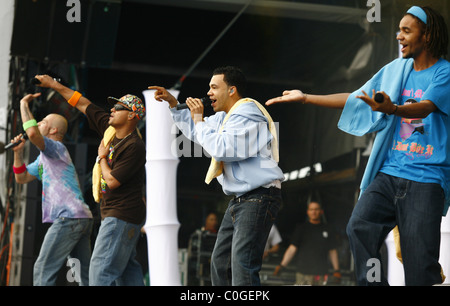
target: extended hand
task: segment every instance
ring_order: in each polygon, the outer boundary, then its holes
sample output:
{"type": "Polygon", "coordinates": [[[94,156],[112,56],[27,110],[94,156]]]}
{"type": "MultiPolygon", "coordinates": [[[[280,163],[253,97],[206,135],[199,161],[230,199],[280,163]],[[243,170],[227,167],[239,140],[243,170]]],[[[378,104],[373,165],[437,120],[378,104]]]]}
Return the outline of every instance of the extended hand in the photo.
{"type": "Polygon", "coordinates": [[[269,105],[279,103],[294,102],[298,102],[305,103],[307,95],[302,92],[303,91],[297,90],[285,90],[282,95],[282,96],[270,99],[264,104],[269,105]]]}
{"type": "Polygon", "coordinates": [[[163,87],[159,86],[149,86],[148,89],[153,90],[155,90],[154,96],[155,100],[162,102],[163,100],[168,102],[170,107],[172,108],[176,106],[178,103],[177,99],[168,91],[163,87]]]}

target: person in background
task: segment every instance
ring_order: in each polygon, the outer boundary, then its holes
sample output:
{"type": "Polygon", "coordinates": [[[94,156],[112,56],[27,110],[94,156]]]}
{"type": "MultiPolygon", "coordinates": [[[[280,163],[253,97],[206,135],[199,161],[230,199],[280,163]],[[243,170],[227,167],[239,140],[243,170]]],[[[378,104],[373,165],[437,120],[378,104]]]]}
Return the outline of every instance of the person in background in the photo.
{"type": "Polygon", "coordinates": [[[263,259],[267,258],[270,254],[275,254],[279,252],[280,246],[279,244],[282,242],[282,238],[275,224],[274,223],[269,233],[263,256],[263,259]]]}
{"type": "Polygon", "coordinates": [[[334,280],[340,280],[339,263],[337,249],[337,240],[335,235],[328,225],[322,222],[323,210],[321,206],[318,202],[312,201],[307,206],[306,212],[308,220],[304,223],[298,224],[294,232],[291,243],[285,252],[282,261],[275,269],[274,274],[276,276],[280,275],[282,269],[287,267],[297,253],[296,270],[296,285],[327,285],[329,274],[329,261],[334,269],[333,274],[334,280]]]}

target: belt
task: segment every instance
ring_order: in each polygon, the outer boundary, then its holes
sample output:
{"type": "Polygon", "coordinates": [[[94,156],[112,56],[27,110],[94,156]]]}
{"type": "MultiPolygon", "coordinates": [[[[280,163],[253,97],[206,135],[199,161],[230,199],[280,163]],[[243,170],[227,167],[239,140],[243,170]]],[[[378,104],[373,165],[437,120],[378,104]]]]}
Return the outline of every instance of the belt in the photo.
{"type": "Polygon", "coordinates": [[[240,201],[240,199],[251,195],[257,195],[255,194],[261,195],[259,194],[268,195],[273,195],[280,196],[281,194],[281,189],[276,187],[270,187],[268,188],[264,187],[261,187],[254,189],[238,197],[235,196],[234,199],[236,201],[240,201]]]}

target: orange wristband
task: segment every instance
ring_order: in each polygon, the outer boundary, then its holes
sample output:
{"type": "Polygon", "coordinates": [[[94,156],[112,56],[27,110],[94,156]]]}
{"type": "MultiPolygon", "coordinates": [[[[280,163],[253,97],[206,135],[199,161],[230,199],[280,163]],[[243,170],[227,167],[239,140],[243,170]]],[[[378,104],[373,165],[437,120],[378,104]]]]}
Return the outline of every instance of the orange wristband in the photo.
{"type": "Polygon", "coordinates": [[[75,107],[82,95],[79,92],[75,91],[71,98],[68,101],[68,102],[71,106],[75,107]]]}

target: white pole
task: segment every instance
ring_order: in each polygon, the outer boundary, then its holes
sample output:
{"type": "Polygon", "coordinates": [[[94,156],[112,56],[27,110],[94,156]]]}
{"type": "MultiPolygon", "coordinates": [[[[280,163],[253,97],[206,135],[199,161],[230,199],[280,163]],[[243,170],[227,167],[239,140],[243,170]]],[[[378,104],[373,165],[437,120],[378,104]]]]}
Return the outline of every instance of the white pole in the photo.
{"type": "MultiPolygon", "coordinates": [[[[388,236],[385,242],[386,242],[388,253],[388,281],[390,285],[399,286],[405,286],[404,272],[402,263],[397,259],[396,255],[396,251],[392,231],[391,231],[388,236]]],[[[439,262],[441,265],[444,274],[446,278],[444,284],[450,284],[450,217],[447,216],[442,218],[441,225],[441,236],[440,255],[439,262]]]]}
{"type": "MultiPolygon", "coordinates": [[[[14,0],[5,0],[0,6],[0,127],[6,127],[8,115],[9,91],[10,56],[11,39],[12,39],[14,15],[14,0]]],[[[0,196],[1,202],[5,206],[7,195],[7,190],[3,187],[7,185],[6,179],[7,170],[10,165],[6,165],[7,160],[5,158],[5,154],[0,154],[0,180],[0,196]]],[[[2,129],[0,129],[0,141],[2,142],[9,143],[10,139],[6,139],[6,132],[2,129]]],[[[2,225],[2,219],[0,225],[2,225]]]]}
{"type": "MultiPolygon", "coordinates": [[[[180,225],[177,218],[176,203],[176,174],[179,161],[176,152],[172,152],[171,148],[176,136],[173,132],[173,121],[168,108],[168,104],[159,102],[154,99],[154,90],[145,90],[144,93],[146,108],[146,154],[147,158],[146,167],[146,180],[147,217],[144,227],[147,236],[149,265],[150,285],[156,286],[181,285],[178,263],[178,230],[180,225]]],[[[177,98],[179,92],[171,90],[171,94],[177,98]]]]}
{"type": "Polygon", "coordinates": [[[450,216],[446,215],[448,216],[443,217],[441,223],[441,237],[440,256],[439,261],[441,265],[444,274],[446,278],[443,284],[450,284],[450,216]]]}
{"type": "Polygon", "coordinates": [[[399,260],[396,255],[396,249],[394,239],[393,230],[388,235],[385,241],[387,249],[388,256],[387,273],[387,277],[388,281],[391,286],[404,286],[405,284],[403,264],[399,260]]]}

